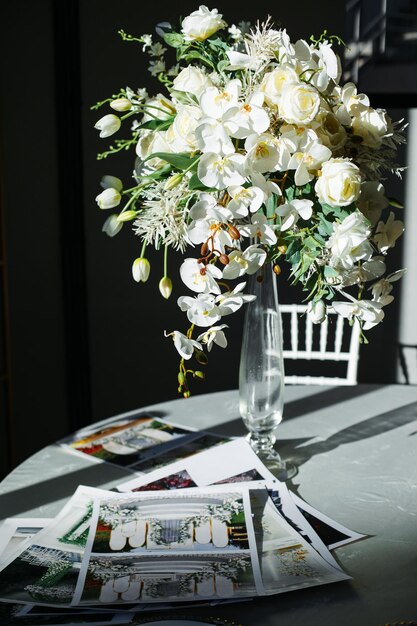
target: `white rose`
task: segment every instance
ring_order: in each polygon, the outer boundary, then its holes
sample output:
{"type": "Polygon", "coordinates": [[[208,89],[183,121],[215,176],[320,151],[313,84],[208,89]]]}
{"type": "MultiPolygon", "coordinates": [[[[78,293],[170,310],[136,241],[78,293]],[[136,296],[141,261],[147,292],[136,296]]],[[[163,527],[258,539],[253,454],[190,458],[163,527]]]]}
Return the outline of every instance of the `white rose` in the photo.
{"type": "Polygon", "coordinates": [[[265,75],[261,84],[260,90],[265,93],[265,101],[270,106],[278,105],[281,99],[283,89],[290,83],[294,83],[299,84],[298,76],[295,70],[291,67],[287,65],[282,65],[265,75]]]}
{"type": "Polygon", "coordinates": [[[190,66],[183,69],[173,81],[173,89],[180,91],[187,92],[199,97],[204,90],[213,85],[213,84],[209,77],[200,69],[194,66],[190,66]]]}
{"type": "Polygon", "coordinates": [[[347,137],[347,133],[337,118],[332,112],[323,110],[318,115],[315,120],[321,124],[315,130],[321,143],[332,150],[338,150],[345,144],[347,137]]]}
{"type": "Polygon", "coordinates": [[[373,250],[369,239],[371,232],[368,221],[358,210],[346,217],[341,223],[333,222],[333,232],[326,245],[331,252],[330,266],[338,268],[348,270],[352,268],[355,262],[371,258],[373,250]]]}
{"type": "MultiPolygon", "coordinates": [[[[170,153],[172,150],[167,140],[166,131],[144,131],[138,142],[136,148],[136,152],[138,156],[142,161],[149,157],[152,153],[161,152],[170,153]]],[[[159,158],[155,158],[147,161],[147,166],[158,169],[167,164],[159,158]]]]}
{"type": "Polygon", "coordinates": [[[318,113],[321,103],[319,94],[315,88],[309,84],[301,83],[295,84],[290,82],[283,90],[279,108],[280,115],[287,123],[300,124],[305,124],[312,121],[318,113]]]}
{"type": "Polygon", "coordinates": [[[167,131],[166,138],[172,150],[176,152],[193,152],[197,147],[197,141],[195,131],[201,116],[201,111],[199,107],[186,105],[178,108],[177,114],[173,123],[167,131]]]}
{"type": "Polygon", "coordinates": [[[307,314],[309,318],[313,324],[320,324],[326,320],[327,316],[327,309],[326,305],[323,300],[316,301],[318,302],[311,301],[308,303],[307,310],[307,314]]]}
{"type": "Polygon", "coordinates": [[[354,134],[360,136],[364,145],[375,149],[380,147],[382,142],[383,137],[388,133],[388,121],[386,111],[369,107],[369,108],[360,111],[353,119],[352,126],[354,134]]]}
{"type": "Polygon", "coordinates": [[[191,40],[203,41],[219,30],[227,26],[227,23],[222,19],[222,15],[218,13],[217,9],[209,10],[206,6],[201,5],[198,10],[193,12],[182,21],[182,32],[186,35],[186,39],[191,40]]]}
{"type": "Polygon", "coordinates": [[[347,206],[358,199],[361,187],[361,177],[359,168],[348,159],[342,158],[334,158],[324,163],[322,167],[322,171],[316,183],[315,190],[320,201],[334,207],[347,206]]]}

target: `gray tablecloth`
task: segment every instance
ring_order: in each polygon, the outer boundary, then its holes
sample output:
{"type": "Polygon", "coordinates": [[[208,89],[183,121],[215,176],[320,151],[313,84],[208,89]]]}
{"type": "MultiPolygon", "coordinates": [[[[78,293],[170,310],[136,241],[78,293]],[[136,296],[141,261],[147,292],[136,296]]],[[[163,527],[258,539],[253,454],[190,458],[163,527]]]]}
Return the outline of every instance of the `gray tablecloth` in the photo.
{"type": "MultiPolygon", "coordinates": [[[[299,467],[298,474],[289,486],[308,502],[337,521],[361,533],[369,535],[368,539],[337,549],[334,555],[353,580],[231,605],[189,610],[185,615],[188,619],[211,615],[237,621],[244,626],[312,626],[325,624],[339,626],[375,626],[417,619],[417,386],[396,386],[359,385],[355,387],[287,387],[284,419],[277,431],[278,447],[283,456],[292,459],[299,467]]],[[[0,517],[54,516],[80,483],[109,489],[131,473],[109,465],[94,463],[67,452],[58,446],[49,446],[33,456],[11,473],[0,486],[0,517]]],[[[237,392],[229,391],[159,404],[147,408],[179,423],[233,435],[244,434],[244,427],[239,417],[237,392]]]]}

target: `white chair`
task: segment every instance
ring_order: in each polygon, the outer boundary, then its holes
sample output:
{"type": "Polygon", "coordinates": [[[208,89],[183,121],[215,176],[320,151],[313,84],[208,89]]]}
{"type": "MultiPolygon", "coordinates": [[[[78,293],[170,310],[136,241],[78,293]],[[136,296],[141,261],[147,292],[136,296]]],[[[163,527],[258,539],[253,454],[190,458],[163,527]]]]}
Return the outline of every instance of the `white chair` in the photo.
{"type": "Polygon", "coordinates": [[[290,384],[341,385],[357,385],[357,373],[359,354],[359,340],[360,332],[359,323],[355,321],[354,326],[350,326],[348,320],[340,316],[329,306],[327,310],[328,316],[322,324],[313,324],[306,313],[307,305],[287,304],[280,304],[280,310],[282,315],[284,348],[283,352],[284,360],[292,359],[296,360],[346,362],[346,376],[301,376],[295,375],[285,376],[285,383],[290,384]],[[346,331],[350,333],[349,348],[342,350],[343,338],[346,331]],[[305,333],[300,333],[300,317],[304,317],[305,333]],[[335,323],[334,337],[329,337],[329,325],[335,323]],[[287,345],[286,338],[290,336],[290,345],[287,345]]]}

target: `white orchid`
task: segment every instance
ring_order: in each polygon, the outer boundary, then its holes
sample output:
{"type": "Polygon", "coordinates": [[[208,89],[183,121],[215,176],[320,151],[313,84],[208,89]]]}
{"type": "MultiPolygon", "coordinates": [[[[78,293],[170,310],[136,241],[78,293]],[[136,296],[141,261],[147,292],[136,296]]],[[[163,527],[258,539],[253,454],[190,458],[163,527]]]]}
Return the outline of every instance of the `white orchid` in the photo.
{"type": "Polygon", "coordinates": [[[237,250],[233,250],[229,255],[229,264],[223,269],[223,278],[232,280],[246,274],[250,275],[255,273],[265,262],[267,254],[262,248],[255,244],[250,246],[243,251],[237,250]]]}
{"type": "Polygon", "coordinates": [[[260,188],[255,186],[246,188],[241,186],[231,186],[227,189],[231,199],[227,207],[233,217],[236,218],[246,217],[250,211],[252,214],[260,209],[264,201],[265,194],[260,188]]]}
{"type": "Polygon", "coordinates": [[[235,147],[223,123],[213,119],[209,119],[205,118],[197,127],[195,132],[197,145],[200,151],[204,153],[215,153],[219,155],[227,155],[235,153],[235,147]]]}
{"type": "Polygon", "coordinates": [[[332,154],[330,149],[316,141],[313,141],[309,144],[308,144],[303,152],[297,152],[292,156],[288,165],[288,169],[295,169],[294,181],[297,186],[302,186],[311,181],[317,173],[323,163],[331,158],[332,154]]]}
{"type": "Polygon", "coordinates": [[[242,236],[254,238],[258,239],[260,243],[267,245],[273,245],[278,241],[274,231],[274,227],[270,225],[266,216],[262,213],[255,213],[251,219],[251,223],[239,227],[239,231],[242,236]]]}
{"type": "Polygon", "coordinates": [[[193,258],[185,259],[180,268],[180,276],[185,285],[194,292],[201,293],[205,292],[220,293],[220,288],[216,281],[222,278],[222,271],[214,265],[210,264],[206,265],[193,258]]]}
{"type": "Polygon", "coordinates": [[[363,322],[363,329],[368,330],[375,326],[383,320],[385,314],[382,308],[382,304],[374,301],[366,300],[357,300],[353,298],[351,302],[335,301],[332,304],[334,310],[341,316],[350,320],[355,318],[363,322]]]}
{"type": "Polygon", "coordinates": [[[356,265],[349,270],[347,270],[341,273],[341,279],[344,287],[356,284],[364,283],[373,280],[375,280],[383,275],[386,270],[386,265],[383,257],[377,256],[366,261],[360,265],[356,265]]]}
{"type": "Polygon", "coordinates": [[[226,246],[233,247],[233,241],[227,229],[221,226],[232,220],[233,216],[230,210],[218,204],[216,200],[210,194],[202,193],[198,202],[190,208],[190,216],[192,220],[187,229],[188,237],[191,242],[195,244],[199,244],[207,241],[209,237],[213,237],[214,246],[219,252],[224,252],[226,246]]]}
{"type": "Polygon", "coordinates": [[[391,303],[395,299],[391,294],[393,287],[392,283],[397,281],[401,279],[404,275],[406,271],[405,269],[401,269],[394,272],[385,277],[373,284],[370,288],[374,301],[381,304],[385,306],[391,303]]]}
{"type": "Polygon", "coordinates": [[[202,346],[199,340],[194,340],[189,338],[185,335],[179,331],[175,330],[170,333],[164,332],[165,337],[172,337],[174,345],[181,357],[187,360],[191,359],[195,350],[196,349],[202,351],[202,346]]]}
{"type": "Polygon", "coordinates": [[[377,226],[374,238],[380,252],[385,253],[391,248],[395,246],[396,241],[402,234],[404,230],[404,223],[400,220],[395,220],[395,214],[391,211],[386,223],[380,221],[377,226]]]}
{"type": "Polygon", "coordinates": [[[261,92],[255,92],[250,97],[248,101],[235,107],[229,108],[223,116],[223,122],[230,136],[236,138],[243,139],[254,133],[259,134],[263,133],[269,129],[270,121],[267,111],[263,108],[264,96],[261,92]]]}
{"type": "Polygon", "coordinates": [[[289,203],[285,203],[279,206],[276,210],[276,214],[281,217],[281,223],[280,230],[285,231],[297,224],[299,219],[308,220],[312,215],[313,202],[311,200],[303,199],[294,199],[289,203]]]}
{"type": "Polygon", "coordinates": [[[216,301],[221,315],[224,316],[234,313],[242,307],[244,303],[248,303],[256,299],[255,295],[241,293],[247,284],[243,282],[237,285],[232,291],[222,293],[222,294],[216,297],[216,301]]]}
{"type": "Polygon", "coordinates": [[[181,296],[178,300],[178,304],[182,311],[186,312],[188,318],[191,323],[201,327],[207,327],[216,323],[221,317],[220,310],[215,301],[215,295],[204,293],[199,293],[197,297],[181,296]]]}
{"type": "Polygon", "coordinates": [[[265,133],[260,135],[254,134],[249,136],[245,142],[245,147],[247,154],[248,167],[256,172],[263,173],[279,170],[283,170],[288,169],[291,155],[287,144],[284,139],[280,139],[269,133],[265,133]]]}
{"type": "Polygon", "coordinates": [[[210,87],[203,91],[200,97],[200,106],[204,116],[218,120],[222,120],[223,116],[228,110],[237,105],[242,86],[240,79],[235,79],[228,82],[222,91],[221,91],[215,87],[210,87]]]}
{"type": "Polygon", "coordinates": [[[210,352],[214,343],[220,347],[225,348],[227,347],[227,340],[223,330],[224,328],[228,328],[228,325],[222,324],[218,326],[213,326],[203,333],[198,336],[197,341],[202,343],[201,344],[206,344],[208,352],[210,352]]]}
{"type": "Polygon", "coordinates": [[[210,152],[202,155],[198,165],[198,177],[203,184],[210,188],[221,190],[231,186],[244,184],[245,180],[244,170],[245,158],[242,154],[233,154],[225,156],[221,156],[213,152],[210,152]]]}

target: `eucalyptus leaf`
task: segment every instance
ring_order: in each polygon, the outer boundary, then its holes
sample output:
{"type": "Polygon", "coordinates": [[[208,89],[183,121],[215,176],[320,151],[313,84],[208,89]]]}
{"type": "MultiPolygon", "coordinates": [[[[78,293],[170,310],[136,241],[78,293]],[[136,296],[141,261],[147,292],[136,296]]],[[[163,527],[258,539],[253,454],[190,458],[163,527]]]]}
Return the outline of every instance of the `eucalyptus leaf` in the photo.
{"type": "Polygon", "coordinates": [[[199,157],[191,157],[185,154],[176,154],[172,153],[156,152],[147,157],[144,161],[147,161],[154,158],[158,158],[165,161],[180,170],[187,170],[193,165],[197,163],[199,157]]]}
{"type": "Polygon", "coordinates": [[[172,32],[168,33],[165,33],[163,36],[165,43],[171,47],[176,48],[178,48],[182,46],[184,42],[184,39],[182,35],[178,33],[172,32]]]}

